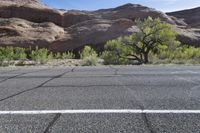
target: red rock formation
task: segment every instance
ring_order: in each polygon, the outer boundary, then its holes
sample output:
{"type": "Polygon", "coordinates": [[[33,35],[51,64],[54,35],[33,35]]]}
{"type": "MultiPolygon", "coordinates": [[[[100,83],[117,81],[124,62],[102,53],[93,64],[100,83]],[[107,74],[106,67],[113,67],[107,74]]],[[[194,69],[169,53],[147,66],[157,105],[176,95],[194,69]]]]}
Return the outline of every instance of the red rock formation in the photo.
{"type": "Polygon", "coordinates": [[[188,24],[189,26],[193,27],[200,28],[200,7],[191,9],[180,11],[175,12],[167,13],[168,15],[173,16],[182,20],[188,24]]]}
{"type": "MultiPolygon", "coordinates": [[[[138,31],[137,27],[133,25],[136,19],[143,19],[149,16],[156,18],[158,17],[162,20],[168,22],[172,24],[178,24],[174,27],[179,34],[179,38],[183,43],[192,44],[198,44],[200,41],[200,34],[199,29],[187,28],[191,25],[192,27],[200,22],[196,18],[200,17],[196,14],[194,18],[190,15],[194,21],[190,22],[185,17],[184,20],[175,17],[183,18],[184,16],[182,13],[177,13],[182,15],[177,15],[171,16],[175,13],[170,13],[170,17],[164,13],[151,8],[145,7],[140,5],[128,4],[115,8],[99,10],[95,11],[60,10],[52,9],[41,3],[36,0],[0,0],[0,46],[5,45],[9,45],[26,47],[38,45],[41,47],[46,47],[53,51],[64,51],[78,48],[82,47],[86,44],[91,44],[96,45],[104,43],[108,40],[118,37],[122,35],[127,35],[138,31]]],[[[189,12],[195,14],[196,10],[189,12]]]]}

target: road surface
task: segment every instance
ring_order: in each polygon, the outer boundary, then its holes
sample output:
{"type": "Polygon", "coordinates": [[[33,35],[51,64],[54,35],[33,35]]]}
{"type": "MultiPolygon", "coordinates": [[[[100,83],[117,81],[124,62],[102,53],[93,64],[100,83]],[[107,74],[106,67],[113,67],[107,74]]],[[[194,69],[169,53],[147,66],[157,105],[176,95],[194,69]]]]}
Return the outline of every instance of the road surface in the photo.
{"type": "Polygon", "coordinates": [[[36,67],[24,68],[26,67],[6,68],[0,68],[0,132],[5,133],[95,133],[200,133],[200,66],[100,66],[98,67],[62,67],[58,68],[36,67]]]}

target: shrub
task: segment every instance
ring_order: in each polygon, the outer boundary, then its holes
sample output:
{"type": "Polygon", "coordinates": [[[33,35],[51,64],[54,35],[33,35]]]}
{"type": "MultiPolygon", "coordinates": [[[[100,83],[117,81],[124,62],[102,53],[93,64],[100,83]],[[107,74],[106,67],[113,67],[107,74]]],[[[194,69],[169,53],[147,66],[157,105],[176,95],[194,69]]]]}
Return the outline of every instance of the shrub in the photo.
{"type": "Polygon", "coordinates": [[[80,58],[83,59],[88,57],[91,56],[97,57],[97,54],[95,50],[89,46],[85,46],[83,50],[80,54],[80,58]]]}
{"type": "Polygon", "coordinates": [[[6,61],[8,61],[12,60],[14,55],[14,51],[13,47],[7,46],[9,47],[5,47],[3,53],[6,61]]]}
{"type": "Polygon", "coordinates": [[[45,48],[41,48],[40,50],[37,46],[35,49],[36,50],[31,50],[31,52],[30,56],[31,60],[33,60],[37,62],[35,63],[44,64],[48,61],[49,58],[48,55],[48,50],[45,48]]]}
{"type": "Polygon", "coordinates": [[[5,48],[1,47],[0,48],[0,60],[1,62],[5,60],[5,53],[4,55],[5,48]]]}
{"type": "Polygon", "coordinates": [[[97,57],[98,56],[95,50],[93,49],[89,46],[85,46],[83,50],[80,54],[80,58],[83,59],[84,63],[83,65],[90,66],[94,66],[98,64],[97,57]]]}
{"type": "Polygon", "coordinates": [[[62,54],[58,52],[58,53],[55,54],[54,58],[57,59],[74,59],[75,58],[75,54],[72,52],[69,51],[67,52],[62,53],[62,54]]]}
{"type": "Polygon", "coordinates": [[[25,52],[25,50],[26,49],[17,47],[14,49],[14,53],[13,58],[15,60],[23,60],[27,58],[27,56],[25,52]]]}
{"type": "Polygon", "coordinates": [[[50,60],[54,59],[53,53],[51,52],[49,52],[48,57],[47,59],[50,60]]]}
{"type": "Polygon", "coordinates": [[[62,53],[62,57],[60,58],[65,59],[74,59],[75,58],[75,54],[73,52],[67,51],[69,52],[62,53]]]}
{"type": "Polygon", "coordinates": [[[187,63],[185,64],[190,63],[200,63],[200,48],[196,48],[191,46],[179,46],[179,47],[172,49],[169,48],[165,49],[160,49],[158,54],[155,55],[155,57],[159,60],[167,60],[173,63],[180,64],[180,63],[182,64],[187,63]]]}
{"type": "Polygon", "coordinates": [[[6,66],[10,65],[10,61],[14,59],[13,58],[14,52],[13,47],[12,47],[6,46],[8,47],[0,47],[0,65],[2,66],[6,66]]]}
{"type": "Polygon", "coordinates": [[[96,66],[98,64],[98,60],[97,57],[92,56],[88,56],[90,57],[87,57],[83,59],[84,63],[83,65],[86,66],[96,66]]]}
{"type": "Polygon", "coordinates": [[[54,57],[56,58],[54,59],[61,59],[62,57],[61,53],[56,53],[54,57]]]}

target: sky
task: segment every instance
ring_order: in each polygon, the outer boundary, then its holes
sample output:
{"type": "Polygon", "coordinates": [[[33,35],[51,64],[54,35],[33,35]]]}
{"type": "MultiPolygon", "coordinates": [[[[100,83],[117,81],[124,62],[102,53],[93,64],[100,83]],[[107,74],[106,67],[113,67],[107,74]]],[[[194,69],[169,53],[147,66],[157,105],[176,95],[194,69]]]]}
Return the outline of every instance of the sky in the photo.
{"type": "Polygon", "coordinates": [[[200,7],[200,0],[42,0],[43,2],[44,3],[51,7],[55,8],[64,9],[71,10],[69,9],[86,10],[95,10],[100,9],[111,8],[115,7],[128,3],[139,4],[153,8],[164,12],[168,12],[180,10],[193,8],[196,7],[200,7]]]}

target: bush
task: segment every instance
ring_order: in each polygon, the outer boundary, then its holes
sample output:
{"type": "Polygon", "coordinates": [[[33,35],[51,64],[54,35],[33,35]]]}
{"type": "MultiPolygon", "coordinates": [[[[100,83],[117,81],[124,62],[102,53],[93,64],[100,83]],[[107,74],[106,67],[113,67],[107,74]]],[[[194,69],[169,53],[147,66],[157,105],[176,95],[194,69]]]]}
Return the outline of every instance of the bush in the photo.
{"type": "Polygon", "coordinates": [[[13,47],[12,47],[6,46],[8,47],[0,47],[0,65],[2,66],[6,66],[10,65],[10,61],[14,59],[13,58],[14,52],[13,47]]]}
{"type": "Polygon", "coordinates": [[[4,53],[5,49],[6,48],[0,47],[0,60],[1,62],[5,60],[6,56],[4,53]]]}
{"type": "Polygon", "coordinates": [[[83,59],[84,64],[82,65],[87,66],[96,66],[98,64],[98,60],[97,57],[91,56],[87,57],[83,59]]]}
{"type": "Polygon", "coordinates": [[[155,60],[167,60],[172,63],[180,64],[180,63],[182,64],[187,63],[185,64],[190,63],[200,63],[200,48],[196,48],[191,46],[180,46],[174,49],[166,48],[168,49],[160,49],[158,54],[154,55],[156,57],[155,60]]]}
{"type": "Polygon", "coordinates": [[[56,53],[54,57],[56,59],[74,59],[75,58],[75,54],[73,52],[67,51],[69,52],[65,52],[61,54],[62,53],[56,53]]]}
{"type": "Polygon", "coordinates": [[[80,58],[83,59],[84,59],[91,56],[97,57],[97,54],[95,50],[89,46],[85,46],[81,53],[80,54],[80,58]]]}
{"type": "Polygon", "coordinates": [[[67,51],[69,52],[62,53],[62,57],[60,58],[65,59],[74,59],[75,58],[75,54],[73,52],[67,51]]]}
{"type": "Polygon", "coordinates": [[[56,59],[61,59],[62,57],[61,53],[56,53],[54,57],[56,59]]]}
{"type": "Polygon", "coordinates": [[[105,46],[104,49],[106,50],[102,53],[102,57],[104,60],[104,64],[107,65],[111,64],[115,65],[124,64],[128,64],[129,62],[128,58],[126,57],[132,53],[131,47],[127,45],[124,44],[122,38],[118,38],[118,39],[108,41],[105,46]]]}
{"type": "Polygon", "coordinates": [[[44,64],[48,61],[49,57],[48,53],[49,51],[45,48],[41,48],[40,50],[37,46],[35,50],[31,50],[31,52],[30,56],[31,60],[37,61],[35,62],[39,64],[44,64]]]}
{"type": "Polygon", "coordinates": [[[25,52],[25,50],[26,49],[17,47],[14,49],[14,53],[13,58],[15,60],[23,60],[27,58],[27,56],[25,52]]]}
{"type": "Polygon", "coordinates": [[[8,61],[13,60],[14,52],[14,51],[13,47],[6,47],[4,53],[6,57],[7,62],[8,61]]]}
{"type": "Polygon", "coordinates": [[[84,63],[83,65],[90,66],[96,66],[98,64],[97,57],[98,56],[95,50],[93,49],[89,46],[85,46],[83,50],[80,54],[80,58],[83,59],[84,63]]]}

